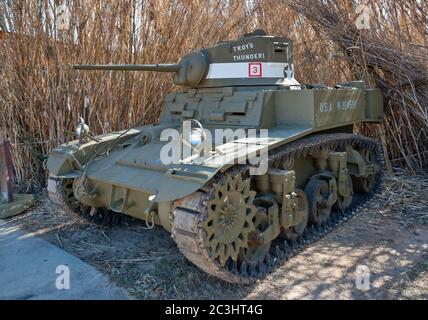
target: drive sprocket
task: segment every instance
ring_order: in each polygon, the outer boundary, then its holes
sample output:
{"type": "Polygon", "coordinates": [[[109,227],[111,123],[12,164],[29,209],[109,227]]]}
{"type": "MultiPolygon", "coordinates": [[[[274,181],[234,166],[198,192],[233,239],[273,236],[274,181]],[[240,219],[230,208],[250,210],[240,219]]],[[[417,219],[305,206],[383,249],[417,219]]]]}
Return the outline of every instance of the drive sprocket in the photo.
{"type": "Polygon", "coordinates": [[[206,202],[208,216],[202,225],[207,235],[205,243],[206,248],[208,248],[211,259],[218,259],[221,265],[224,266],[229,258],[236,262],[241,248],[248,248],[248,235],[255,230],[253,220],[257,210],[253,203],[255,198],[256,192],[250,190],[250,178],[244,179],[241,174],[234,176],[226,174],[223,183],[215,183],[213,186],[213,199],[206,202]]]}

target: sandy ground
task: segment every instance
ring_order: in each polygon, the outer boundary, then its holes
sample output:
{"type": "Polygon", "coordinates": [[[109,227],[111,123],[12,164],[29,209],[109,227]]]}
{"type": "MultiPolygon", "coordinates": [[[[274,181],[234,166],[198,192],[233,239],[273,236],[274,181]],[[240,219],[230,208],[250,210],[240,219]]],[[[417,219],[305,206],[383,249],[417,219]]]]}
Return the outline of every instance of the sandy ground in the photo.
{"type": "Polygon", "coordinates": [[[144,223],[127,217],[116,227],[101,227],[90,224],[74,216],[69,216],[51,204],[43,195],[34,209],[9,221],[20,228],[29,231],[78,257],[107,275],[114,284],[125,289],[133,297],[143,299],[372,299],[428,299],[428,173],[412,174],[398,171],[394,176],[388,177],[383,191],[353,219],[280,267],[266,278],[250,286],[231,285],[205,274],[190,263],[179,253],[169,234],[160,228],[146,231],[144,223]],[[361,270],[366,271],[365,286],[357,286],[361,270]]]}

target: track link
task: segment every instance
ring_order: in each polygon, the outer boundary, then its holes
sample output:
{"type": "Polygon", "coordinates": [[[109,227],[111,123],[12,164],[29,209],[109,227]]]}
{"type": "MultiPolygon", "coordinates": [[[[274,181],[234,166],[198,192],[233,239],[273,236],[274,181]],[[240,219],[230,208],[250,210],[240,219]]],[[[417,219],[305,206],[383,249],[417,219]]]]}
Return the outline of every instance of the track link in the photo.
{"type": "MultiPolygon", "coordinates": [[[[380,168],[375,177],[374,187],[369,194],[354,194],[351,206],[343,212],[332,211],[329,219],[324,224],[317,226],[308,226],[303,235],[291,241],[274,240],[271,247],[270,252],[262,262],[248,264],[229,261],[224,268],[215,260],[211,259],[208,252],[204,246],[205,233],[202,224],[207,215],[206,201],[210,199],[214,183],[220,183],[224,177],[224,173],[219,173],[210,183],[200,190],[187,197],[175,201],[172,210],[172,236],[181,252],[193,263],[205,272],[231,283],[250,284],[265,276],[281,264],[305,249],[309,245],[333,230],[353,216],[381,189],[384,163],[383,154],[380,145],[372,139],[351,134],[327,134],[310,136],[278,148],[269,152],[269,161],[271,165],[284,158],[297,160],[324,148],[332,150],[342,149],[346,146],[352,146],[356,149],[371,148],[375,153],[375,162],[380,168]]],[[[242,165],[230,168],[227,172],[232,175],[248,172],[249,166],[242,165]]]]}
{"type": "Polygon", "coordinates": [[[49,197],[52,202],[70,215],[76,215],[94,224],[105,226],[114,226],[120,224],[122,216],[102,208],[91,210],[91,207],[85,205],[79,202],[75,197],[73,191],[73,179],[61,178],[50,176],[48,180],[48,189],[49,197]]]}

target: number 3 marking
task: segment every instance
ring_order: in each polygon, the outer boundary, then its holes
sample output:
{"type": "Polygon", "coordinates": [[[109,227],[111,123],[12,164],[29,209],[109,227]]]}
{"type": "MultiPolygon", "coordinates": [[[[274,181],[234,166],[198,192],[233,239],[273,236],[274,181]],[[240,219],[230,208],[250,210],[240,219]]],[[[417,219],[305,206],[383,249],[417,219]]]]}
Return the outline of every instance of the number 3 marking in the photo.
{"type": "Polygon", "coordinates": [[[248,72],[248,77],[252,78],[253,77],[262,77],[262,64],[260,63],[249,63],[248,72]]]}

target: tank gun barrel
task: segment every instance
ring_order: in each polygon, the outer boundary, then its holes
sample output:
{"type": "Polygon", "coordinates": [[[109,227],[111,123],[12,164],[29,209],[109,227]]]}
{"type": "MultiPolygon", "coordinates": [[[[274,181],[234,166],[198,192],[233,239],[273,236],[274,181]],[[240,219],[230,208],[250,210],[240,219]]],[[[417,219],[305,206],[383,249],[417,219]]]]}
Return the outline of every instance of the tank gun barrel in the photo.
{"type": "Polygon", "coordinates": [[[181,58],[179,63],[175,64],[97,64],[93,65],[87,64],[78,64],[73,66],[73,69],[78,70],[104,70],[111,71],[109,70],[118,71],[152,71],[173,73],[173,80],[175,84],[190,87],[197,87],[203,80],[208,70],[208,63],[204,54],[200,51],[194,51],[181,58]]]}
{"type": "Polygon", "coordinates": [[[74,65],[72,69],[79,70],[101,70],[124,71],[147,71],[168,72],[179,72],[181,65],[179,64],[137,64],[133,65],[129,64],[115,64],[93,65],[84,64],[80,65],[74,65]]]}

